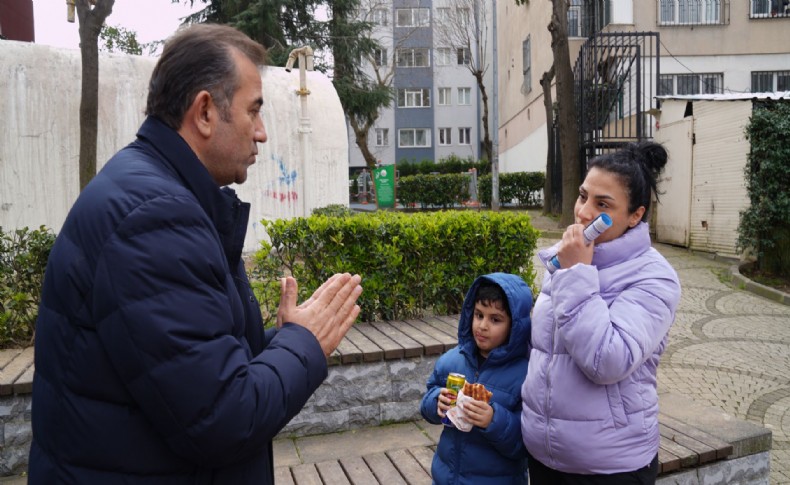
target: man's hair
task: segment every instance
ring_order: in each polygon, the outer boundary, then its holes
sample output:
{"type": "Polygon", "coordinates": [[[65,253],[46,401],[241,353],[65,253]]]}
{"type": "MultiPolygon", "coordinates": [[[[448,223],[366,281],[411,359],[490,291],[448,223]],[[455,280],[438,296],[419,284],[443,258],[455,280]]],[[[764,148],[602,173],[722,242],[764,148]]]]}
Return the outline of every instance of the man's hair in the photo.
{"type": "Polygon", "coordinates": [[[474,299],[474,303],[482,302],[486,306],[493,306],[499,303],[506,312],[508,316],[512,317],[510,313],[510,309],[506,294],[502,288],[497,284],[485,279],[484,279],[479,282],[474,299]]]}
{"type": "Polygon", "coordinates": [[[220,111],[223,120],[228,121],[230,117],[230,106],[239,82],[237,69],[233,55],[234,51],[246,57],[257,66],[265,65],[267,56],[266,49],[241,32],[229,26],[216,24],[197,24],[180,30],[167,41],[150,79],[146,110],[146,115],[157,117],[172,129],[177,130],[181,127],[185,114],[199,92],[205,90],[209,92],[220,111]]]}

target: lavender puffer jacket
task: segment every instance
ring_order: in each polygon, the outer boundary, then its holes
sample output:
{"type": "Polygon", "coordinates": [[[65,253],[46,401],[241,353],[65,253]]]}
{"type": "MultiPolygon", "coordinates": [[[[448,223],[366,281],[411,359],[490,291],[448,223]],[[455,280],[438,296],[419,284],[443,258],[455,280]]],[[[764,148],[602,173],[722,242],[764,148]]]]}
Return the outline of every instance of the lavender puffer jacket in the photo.
{"type": "MultiPolygon", "coordinates": [[[[528,373],[522,388],[523,409],[521,418],[522,436],[527,449],[532,456],[547,466],[564,472],[588,474],[608,474],[635,470],[645,466],[655,457],[659,447],[658,404],[656,385],[657,368],[680,297],[680,284],[675,270],[651,245],[647,224],[643,222],[615,240],[596,245],[592,265],[579,264],[546,275],[533,312],[532,343],[528,373]]],[[[556,254],[558,246],[538,252],[544,263],[556,254]]]]}

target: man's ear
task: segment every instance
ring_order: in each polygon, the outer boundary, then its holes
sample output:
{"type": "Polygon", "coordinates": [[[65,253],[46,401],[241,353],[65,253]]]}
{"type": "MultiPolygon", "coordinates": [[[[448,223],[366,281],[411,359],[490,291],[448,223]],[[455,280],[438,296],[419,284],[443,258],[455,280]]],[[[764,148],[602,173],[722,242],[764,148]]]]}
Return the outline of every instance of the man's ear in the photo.
{"type": "Polygon", "coordinates": [[[211,137],[218,113],[212,97],[208,91],[202,89],[195,97],[187,112],[186,117],[193,125],[198,133],[205,138],[211,137]]]}

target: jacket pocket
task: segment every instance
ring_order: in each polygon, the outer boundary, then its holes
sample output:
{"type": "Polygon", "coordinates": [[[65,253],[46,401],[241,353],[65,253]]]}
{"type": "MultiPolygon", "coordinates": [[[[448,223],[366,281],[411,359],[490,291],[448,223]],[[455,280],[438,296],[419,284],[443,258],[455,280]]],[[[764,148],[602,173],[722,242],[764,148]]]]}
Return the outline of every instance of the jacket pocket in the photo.
{"type": "Polygon", "coordinates": [[[605,386],[609,403],[609,407],[611,412],[615,428],[621,428],[627,426],[628,422],[620,392],[619,384],[615,383],[610,385],[605,386]]]}

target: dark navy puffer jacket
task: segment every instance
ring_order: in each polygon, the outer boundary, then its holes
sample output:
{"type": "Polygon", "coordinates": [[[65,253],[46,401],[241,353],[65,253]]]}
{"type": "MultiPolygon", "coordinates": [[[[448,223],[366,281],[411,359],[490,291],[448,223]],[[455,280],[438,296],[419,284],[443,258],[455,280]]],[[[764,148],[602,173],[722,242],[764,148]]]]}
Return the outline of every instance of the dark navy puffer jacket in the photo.
{"type": "Polygon", "coordinates": [[[453,427],[444,427],[432,464],[432,477],[436,484],[525,484],[527,473],[526,451],[521,436],[520,420],[521,406],[520,389],[528,370],[528,344],[530,339],[532,298],[531,288],[521,278],[513,274],[493,273],[476,279],[466,296],[459,321],[458,345],[441,356],[427,382],[427,391],[421,402],[421,414],[431,424],[441,424],[441,419],[438,414],[438,398],[441,388],[445,387],[448,374],[452,372],[464,374],[468,382],[484,384],[493,395],[490,403],[494,411],[492,422],[484,429],[474,426],[470,432],[463,432],[453,427]],[[478,367],[477,349],[472,332],[474,298],[479,283],[483,278],[498,284],[506,293],[512,319],[509,342],[492,350],[486,360],[478,367]]]}
{"type": "Polygon", "coordinates": [[[300,409],[327,375],[327,361],[315,337],[303,327],[287,323],[281,330],[264,334],[260,311],[245,274],[241,256],[249,209],[230,189],[219,189],[184,140],[156,118],[148,118],[139,130],[138,139],[113,157],[79,196],[55,242],[47,269],[37,325],[32,413],[33,440],[29,465],[29,484],[273,484],[272,438],[300,409]]]}

